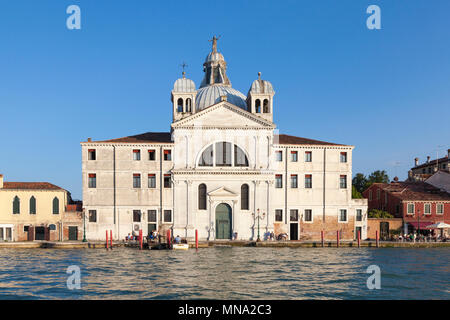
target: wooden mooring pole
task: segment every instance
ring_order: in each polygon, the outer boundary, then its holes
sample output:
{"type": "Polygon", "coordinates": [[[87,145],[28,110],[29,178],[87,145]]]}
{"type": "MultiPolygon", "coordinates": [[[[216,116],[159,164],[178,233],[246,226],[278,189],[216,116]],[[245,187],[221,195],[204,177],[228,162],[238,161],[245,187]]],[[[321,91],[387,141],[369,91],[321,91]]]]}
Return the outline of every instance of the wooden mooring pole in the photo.
{"type": "Polygon", "coordinates": [[[112,251],[113,247],[113,239],[112,230],[110,230],[110,248],[112,251]]]}
{"type": "Polygon", "coordinates": [[[339,231],[337,231],[337,246],[339,249],[339,243],[340,245],[339,241],[340,243],[339,235],[339,231]]]}
{"type": "Polygon", "coordinates": [[[143,233],[141,228],[139,231],[139,247],[141,251],[143,248],[143,233]]]}
{"type": "Polygon", "coordinates": [[[358,230],[357,234],[357,238],[358,248],[360,248],[360,230],[358,230]]]}
{"type": "Polygon", "coordinates": [[[195,233],[195,245],[197,251],[198,249],[198,231],[196,228],[195,233]]]}
{"type": "Polygon", "coordinates": [[[324,247],[324,232],[322,229],[321,234],[321,246],[324,247]]]}
{"type": "Polygon", "coordinates": [[[108,250],[109,249],[108,236],[108,230],[106,230],[106,249],[108,250]]]}
{"type": "Polygon", "coordinates": [[[376,234],[376,246],[378,249],[379,245],[379,234],[377,229],[376,234]]]}

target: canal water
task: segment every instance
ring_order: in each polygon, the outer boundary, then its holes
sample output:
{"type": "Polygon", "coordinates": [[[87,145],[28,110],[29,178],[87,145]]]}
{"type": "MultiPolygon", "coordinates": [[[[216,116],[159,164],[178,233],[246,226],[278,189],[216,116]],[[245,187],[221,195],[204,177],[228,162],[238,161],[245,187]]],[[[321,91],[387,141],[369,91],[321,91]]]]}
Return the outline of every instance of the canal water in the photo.
{"type": "Polygon", "coordinates": [[[118,248],[108,252],[102,249],[77,249],[69,250],[47,249],[0,249],[0,299],[450,299],[450,248],[359,248],[271,248],[217,247],[184,251],[141,251],[130,248],[118,248]],[[66,269],[72,265],[79,266],[81,273],[81,289],[68,290],[66,269]],[[371,275],[365,272],[370,265],[377,265],[381,271],[381,289],[368,290],[366,282],[371,275]]]}

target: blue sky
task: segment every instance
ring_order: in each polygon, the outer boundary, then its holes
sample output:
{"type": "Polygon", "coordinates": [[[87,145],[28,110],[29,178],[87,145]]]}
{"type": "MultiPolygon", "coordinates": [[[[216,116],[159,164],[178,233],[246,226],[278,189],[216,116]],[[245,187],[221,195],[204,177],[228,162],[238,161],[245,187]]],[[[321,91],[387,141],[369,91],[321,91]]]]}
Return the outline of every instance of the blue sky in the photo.
{"type": "Polygon", "coordinates": [[[417,155],[423,162],[427,155],[436,156],[436,148],[440,145],[439,156],[444,156],[450,145],[450,36],[450,1],[349,0],[283,1],[128,1],[76,0],[2,1],[0,5],[0,107],[1,115],[0,136],[0,171],[7,181],[48,181],[70,190],[75,198],[81,198],[81,142],[91,137],[95,140],[119,137],[151,131],[169,131],[171,119],[170,92],[174,82],[181,74],[180,64],[184,61],[188,64],[187,75],[199,85],[203,75],[202,64],[211,47],[208,41],[213,35],[221,35],[218,46],[228,63],[228,75],[234,87],[246,94],[258,71],[275,86],[274,119],[280,132],[309,138],[354,145],[353,173],[384,169],[403,180],[417,155]],[[81,30],[67,30],[66,25],[66,7],[75,3],[81,7],[81,30]],[[366,26],[366,7],[375,3],[381,7],[381,30],[368,30],[366,26]]]}

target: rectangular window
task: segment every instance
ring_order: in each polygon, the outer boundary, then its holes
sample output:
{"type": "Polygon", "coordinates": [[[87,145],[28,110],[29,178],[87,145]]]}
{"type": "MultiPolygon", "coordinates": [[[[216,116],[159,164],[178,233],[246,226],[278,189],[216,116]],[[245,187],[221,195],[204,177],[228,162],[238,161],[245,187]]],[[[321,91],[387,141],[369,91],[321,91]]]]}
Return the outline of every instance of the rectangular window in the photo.
{"type": "Polygon", "coordinates": [[[282,175],[275,175],[275,187],[278,188],[282,188],[283,186],[282,179],[282,175]]]}
{"type": "Polygon", "coordinates": [[[29,230],[29,226],[24,226],[24,232],[28,232],[29,230]]]}
{"type": "Polygon", "coordinates": [[[94,149],[89,149],[88,152],[88,160],[96,160],[96,150],[94,149]]]}
{"type": "Polygon", "coordinates": [[[415,210],[414,205],[413,203],[409,203],[407,206],[407,214],[414,214],[415,210]]]}
{"type": "Polygon", "coordinates": [[[88,174],[88,187],[91,188],[96,188],[96,174],[88,174]]]}
{"type": "Polygon", "coordinates": [[[139,210],[133,210],[133,222],[141,222],[141,211],[139,210]]]}
{"type": "Polygon", "coordinates": [[[340,162],[342,163],[346,163],[347,161],[347,152],[341,152],[340,155],[340,162]]]}
{"type": "Polygon", "coordinates": [[[424,205],[424,214],[431,214],[431,204],[427,203],[424,205]]]}
{"type": "Polygon", "coordinates": [[[305,154],[305,162],[312,162],[312,152],[310,151],[306,151],[305,154]]]}
{"type": "Polygon", "coordinates": [[[312,220],[312,210],[310,209],[305,209],[304,214],[304,221],[309,222],[313,221],[312,220]]]}
{"type": "Polygon", "coordinates": [[[89,210],[89,222],[95,222],[93,223],[97,222],[97,219],[96,210],[89,210]]]}
{"type": "Polygon", "coordinates": [[[164,188],[171,188],[171,175],[169,174],[165,174],[164,177],[164,188]]]}
{"type": "Polygon", "coordinates": [[[356,221],[362,221],[362,211],[361,209],[357,209],[356,212],[356,221]]]}
{"type": "Polygon", "coordinates": [[[141,188],[141,175],[139,174],[133,174],[133,188],[141,188]]]}
{"type": "Polygon", "coordinates": [[[346,209],[342,209],[340,210],[339,221],[342,222],[346,222],[347,220],[347,211],[346,209]]]}
{"type": "Polygon", "coordinates": [[[389,204],[388,203],[388,196],[387,192],[384,193],[385,197],[385,205],[389,204]]]}
{"type": "Polygon", "coordinates": [[[281,162],[282,160],[283,154],[282,156],[282,151],[276,151],[275,154],[276,158],[276,162],[277,161],[281,162]]]}
{"type": "Polygon", "coordinates": [[[347,176],[345,175],[340,175],[340,188],[342,189],[346,189],[347,187],[347,176]]]}
{"type": "Polygon", "coordinates": [[[172,211],[170,210],[164,210],[164,222],[172,222],[172,211]]]}
{"type": "Polygon", "coordinates": [[[136,149],[134,150],[133,151],[133,160],[138,161],[141,159],[140,154],[140,150],[136,149]]]}
{"type": "Polygon", "coordinates": [[[163,151],[164,155],[164,161],[171,161],[171,150],[165,150],[163,151]]]}
{"type": "Polygon", "coordinates": [[[156,151],[153,149],[149,149],[148,152],[149,160],[152,161],[156,160],[156,151]]]}
{"type": "Polygon", "coordinates": [[[377,200],[380,200],[380,189],[377,189],[377,200]]]}
{"type": "Polygon", "coordinates": [[[284,221],[283,220],[283,210],[281,209],[276,209],[275,212],[275,221],[280,222],[284,221]]]}
{"type": "Polygon", "coordinates": [[[154,174],[148,174],[148,188],[156,188],[156,175],[154,174]]]}
{"type": "Polygon", "coordinates": [[[373,195],[372,190],[369,190],[369,201],[372,201],[373,197],[373,195]]]}
{"type": "Polygon", "coordinates": [[[157,221],[157,210],[148,210],[148,222],[152,223],[156,223],[157,221]]]}
{"type": "Polygon", "coordinates": [[[296,151],[291,151],[291,162],[297,162],[298,160],[298,152],[296,151]]]}
{"type": "Polygon", "coordinates": [[[444,205],[442,203],[438,203],[437,205],[436,203],[436,214],[442,215],[444,212],[444,205]]]}
{"type": "Polygon", "coordinates": [[[297,188],[298,186],[298,176],[296,175],[291,175],[291,188],[297,188]]]}
{"type": "Polygon", "coordinates": [[[312,175],[305,175],[305,188],[312,188],[312,175]]]}
{"type": "Polygon", "coordinates": [[[290,221],[298,221],[298,210],[294,209],[290,210],[290,221]]]}

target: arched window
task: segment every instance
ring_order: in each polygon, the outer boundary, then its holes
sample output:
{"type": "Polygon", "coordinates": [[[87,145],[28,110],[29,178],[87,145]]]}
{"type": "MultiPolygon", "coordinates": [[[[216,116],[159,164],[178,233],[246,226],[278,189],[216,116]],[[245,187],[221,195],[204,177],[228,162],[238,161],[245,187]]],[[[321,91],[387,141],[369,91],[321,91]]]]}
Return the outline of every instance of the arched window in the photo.
{"type": "Polygon", "coordinates": [[[56,196],[53,200],[53,214],[59,214],[59,200],[56,196]]]}
{"type": "Polygon", "coordinates": [[[18,196],[15,196],[13,200],[13,214],[20,214],[20,200],[18,196]]]}
{"type": "Polygon", "coordinates": [[[205,150],[202,154],[199,164],[199,166],[213,166],[214,160],[213,149],[213,145],[210,145],[209,147],[205,149],[205,150]]]}
{"type": "Polygon", "coordinates": [[[198,209],[201,210],[206,210],[207,203],[206,202],[206,198],[207,188],[205,184],[200,184],[198,188],[198,209]]]}
{"type": "Polygon", "coordinates": [[[267,113],[271,112],[269,110],[269,103],[268,99],[264,99],[263,104],[263,113],[267,113]]]}
{"type": "Polygon", "coordinates": [[[240,167],[248,167],[249,163],[248,159],[244,151],[238,146],[228,142],[218,142],[209,146],[202,152],[198,165],[202,167],[206,166],[229,167],[233,166],[240,167]],[[234,158],[233,155],[233,150],[234,152],[234,158]]]}
{"type": "Polygon", "coordinates": [[[192,100],[189,98],[187,98],[186,101],[186,112],[192,112],[192,100]]]}
{"type": "Polygon", "coordinates": [[[248,160],[243,150],[236,145],[234,145],[234,162],[235,166],[248,167],[248,160]]]}
{"type": "Polygon", "coordinates": [[[261,101],[258,99],[256,99],[255,104],[255,112],[257,113],[261,113],[261,101]]]}
{"type": "Polygon", "coordinates": [[[241,187],[241,210],[249,210],[249,187],[247,184],[243,184],[241,187]]]}
{"type": "Polygon", "coordinates": [[[36,214],[36,200],[34,196],[33,195],[30,199],[29,208],[29,213],[32,214],[36,214]]]}
{"type": "Polygon", "coordinates": [[[180,97],[177,101],[177,112],[183,112],[183,99],[181,98],[180,97]]]}
{"type": "Polygon", "coordinates": [[[227,142],[219,142],[217,143],[216,144],[216,166],[232,166],[231,149],[232,144],[227,142]]]}

